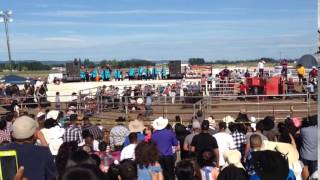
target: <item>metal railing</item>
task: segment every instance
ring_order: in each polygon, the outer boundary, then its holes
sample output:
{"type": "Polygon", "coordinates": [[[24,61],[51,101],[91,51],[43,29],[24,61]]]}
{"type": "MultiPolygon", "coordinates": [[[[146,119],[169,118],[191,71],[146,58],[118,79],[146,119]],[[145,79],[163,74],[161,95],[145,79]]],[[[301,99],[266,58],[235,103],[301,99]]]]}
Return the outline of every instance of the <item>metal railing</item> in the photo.
{"type": "MultiPolygon", "coordinates": [[[[277,95],[275,96],[269,95],[223,96],[157,96],[152,98],[152,115],[148,116],[151,119],[157,116],[162,116],[172,118],[176,115],[179,115],[188,120],[195,116],[198,111],[202,111],[205,119],[206,117],[213,116],[218,120],[228,115],[236,117],[240,110],[240,109],[244,109],[250,116],[254,116],[258,119],[262,119],[267,115],[272,115],[278,119],[283,119],[287,116],[301,117],[305,117],[315,113],[317,109],[316,103],[311,99],[309,94],[288,94],[286,95],[277,95]]],[[[87,94],[86,95],[79,93],[78,98],[72,101],[60,102],[60,107],[58,110],[67,111],[69,104],[75,104],[78,112],[87,113],[85,112],[90,112],[93,118],[109,120],[115,120],[119,115],[127,118],[132,118],[138,114],[145,112],[145,96],[135,97],[122,96],[112,97],[102,96],[96,93],[95,96],[87,94]]],[[[0,107],[7,107],[11,105],[12,97],[4,97],[0,99],[0,107]]],[[[25,102],[19,101],[18,105],[22,108],[32,105],[39,105],[39,102],[25,102]]],[[[47,108],[52,109],[56,108],[56,103],[51,101],[47,108]]],[[[2,108],[2,113],[4,113],[8,110],[2,108]]],[[[18,97],[21,99],[29,98],[31,97],[18,97]]]]}

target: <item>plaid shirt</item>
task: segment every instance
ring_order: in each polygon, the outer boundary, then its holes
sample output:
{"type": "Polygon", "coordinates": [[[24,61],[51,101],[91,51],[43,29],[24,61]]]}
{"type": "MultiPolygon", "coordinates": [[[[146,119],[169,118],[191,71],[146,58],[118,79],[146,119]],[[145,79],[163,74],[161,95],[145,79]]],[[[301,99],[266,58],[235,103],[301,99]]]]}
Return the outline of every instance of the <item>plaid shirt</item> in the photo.
{"type": "Polygon", "coordinates": [[[88,130],[90,133],[91,134],[93,135],[94,139],[99,140],[101,140],[103,136],[103,134],[100,128],[97,126],[91,125],[93,126],[91,126],[84,128],[84,130],[88,130]]]}
{"type": "Polygon", "coordinates": [[[122,146],[124,142],[126,137],[128,136],[130,132],[129,131],[125,126],[121,125],[116,125],[118,126],[113,127],[110,132],[110,145],[113,150],[114,146],[122,146]]]}
{"type": "Polygon", "coordinates": [[[65,142],[69,142],[76,141],[77,143],[81,143],[82,141],[82,133],[81,128],[78,127],[74,125],[70,125],[70,126],[66,128],[65,134],[63,136],[63,141],[65,142]]]}
{"type": "Polygon", "coordinates": [[[245,148],[244,144],[246,144],[246,139],[244,134],[237,131],[236,130],[233,134],[232,132],[232,135],[236,148],[239,152],[244,153],[244,146],[245,148]]]}
{"type": "Polygon", "coordinates": [[[5,141],[6,141],[10,142],[11,140],[10,132],[9,132],[6,130],[0,130],[0,144],[4,142],[5,141]]]}

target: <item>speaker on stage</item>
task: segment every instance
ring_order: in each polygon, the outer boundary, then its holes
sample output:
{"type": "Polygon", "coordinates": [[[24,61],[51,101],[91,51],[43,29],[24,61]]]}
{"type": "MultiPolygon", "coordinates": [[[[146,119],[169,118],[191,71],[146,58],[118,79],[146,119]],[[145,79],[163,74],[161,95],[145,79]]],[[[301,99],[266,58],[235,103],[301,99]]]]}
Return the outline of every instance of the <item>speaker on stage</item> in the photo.
{"type": "Polygon", "coordinates": [[[79,77],[80,75],[80,65],[79,63],[69,62],[71,63],[66,63],[66,75],[69,77],[79,77]]]}
{"type": "Polygon", "coordinates": [[[169,78],[172,79],[182,79],[183,77],[181,71],[181,60],[176,60],[174,61],[169,61],[169,65],[168,63],[169,69],[169,78]]]}

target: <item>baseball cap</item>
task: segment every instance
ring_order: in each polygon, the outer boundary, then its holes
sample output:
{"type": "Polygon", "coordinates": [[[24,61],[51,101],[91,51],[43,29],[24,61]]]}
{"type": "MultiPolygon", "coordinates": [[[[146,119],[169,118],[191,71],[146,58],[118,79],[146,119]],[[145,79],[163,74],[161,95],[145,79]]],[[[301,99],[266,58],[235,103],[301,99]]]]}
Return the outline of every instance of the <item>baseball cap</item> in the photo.
{"type": "Polygon", "coordinates": [[[36,130],[37,126],[37,124],[35,120],[27,116],[22,116],[18,118],[14,121],[14,122],[12,126],[12,136],[16,139],[26,139],[32,137],[36,130]]]}
{"type": "Polygon", "coordinates": [[[201,129],[204,130],[208,130],[209,128],[209,121],[207,120],[203,120],[202,124],[201,125],[201,129]]]}

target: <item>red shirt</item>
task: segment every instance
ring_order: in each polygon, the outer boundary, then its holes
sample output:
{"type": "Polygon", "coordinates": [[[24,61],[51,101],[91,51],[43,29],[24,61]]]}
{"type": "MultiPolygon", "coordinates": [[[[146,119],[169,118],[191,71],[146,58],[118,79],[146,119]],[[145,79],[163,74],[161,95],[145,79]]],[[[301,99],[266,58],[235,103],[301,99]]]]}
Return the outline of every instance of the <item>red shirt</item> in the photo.
{"type": "Polygon", "coordinates": [[[318,74],[318,70],[316,69],[312,69],[311,73],[310,71],[310,75],[312,78],[316,78],[318,74]]]}
{"type": "Polygon", "coordinates": [[[246,91],[247,87],[245,84],[241,84],[240,87],[239,87],[241,92],[242,92],[246,91]]]}

